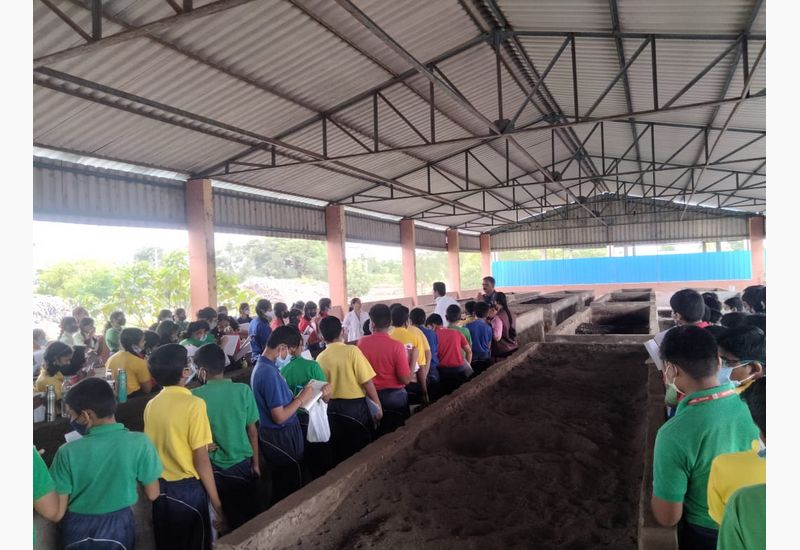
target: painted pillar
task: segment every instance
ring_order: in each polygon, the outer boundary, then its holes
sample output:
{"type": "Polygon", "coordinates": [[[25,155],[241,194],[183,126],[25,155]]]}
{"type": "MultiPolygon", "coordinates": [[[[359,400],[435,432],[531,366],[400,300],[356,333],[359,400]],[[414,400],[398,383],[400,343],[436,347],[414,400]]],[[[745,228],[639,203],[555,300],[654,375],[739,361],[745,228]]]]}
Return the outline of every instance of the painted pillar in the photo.
{"type": "Polygon", "coordinates": [[[346,242],[345,223],[345,213],[343,205],[331,205],[325,208],[325,214],[327,241],[328,273],[330,297],[334,306],[339,305],[346,311],[348,303],[345,246],[346,242]]]}
{"type": "Polygon", "coordinates": [[[481,264],[482,277],[492,276],[491,263],[491,238],[489,233],[480,234],[480,242],[481,264]]]}
{"type": "Polygon", "coordinates": [[[461,289],[460,284],[460,278],[459,235],[457,229],[448,229],[446,233],[448,260],[448,275],[447,292],[453,292],[460,293],[461,289]]]}
{"type": "Polygon", "coordinates": [[[761,216],[749,217],[749,233],[751,256],[751,273],[752,279],[755,284],[765,284],[765,271],[764,248],[763,242],[765,235],[765,219],[761,216]]]}
{"type": "Polygon", "coordinates": [[[404,219],[400,221],[400,235],[402,259],[403,296],[410,297],[415,307],[417,304],[417,288],[416,265],[416,237],[414,221],[411,219],[404,219]]]}
{"type": "Polygon", "coordinates": [[[190,304],[189,318],[193,318],[193,313],[204,307],[217,307],[217,287],[214,240],[214,218],[211,179],[197,179],[187,181],[185,191],[186,217],[189,241],[190,304]]]}

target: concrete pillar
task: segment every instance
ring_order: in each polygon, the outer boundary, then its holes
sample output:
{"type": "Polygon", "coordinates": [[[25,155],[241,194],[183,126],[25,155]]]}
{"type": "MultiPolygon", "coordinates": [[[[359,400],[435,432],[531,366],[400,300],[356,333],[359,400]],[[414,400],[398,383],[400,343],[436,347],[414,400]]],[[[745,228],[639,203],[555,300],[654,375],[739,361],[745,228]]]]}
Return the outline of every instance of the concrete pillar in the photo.
{"type": "Polygon", "coordinates": [[[486,233],[480,235],[480,242],[481,264],[482,277],[492,276],[491,263],[491,239],[490,234],[486,233]]]}
{"type": "Polygon", "coordinates": [[[193,313],[204,307],[217,307],[217,287],[214,240],[214,218],[211,179],[197,179],[187,181],[185,192],[186,216],[188,234],[189,254],[190,292],[190,306],[189,317],[193,319],[193,313]]]}
{"type": "Polygon", "coordinates": [[[459,253],[460,249],[459,242],[459,235],[457,229],[448,229],[446,233],[448,260],[448,279],[447,288],[448,292],[453,292],[460,293],[461,289],[460,284],[460,258],[459,253]]]}
{"type": "Polygon", "coordinates": [[[400,221],[400,234],[402,261],[403,297],[410,297],[414,306],[417,306],[417,288],[416,265],[416,237],[414,221],[410,219],[404,219],[400,221]]]}
{"type": "Polygon", "coordinates": [[[752,279],[755,284],[765,284],[765,272],[764,249],[763,242],[765,235],[765,219],[761,216],[754,216],[749,218],[749,233],[751,257],[751,273],[752,279]]]}
{"type": "Polygon", "coordinates": [[[343,205],[331,205],[325,208],[328,267],[329,291],[332,304],[342,306],[345,310],[348,303],[345,246],[346,242],[345,223],[345,213],[343,205]]]}

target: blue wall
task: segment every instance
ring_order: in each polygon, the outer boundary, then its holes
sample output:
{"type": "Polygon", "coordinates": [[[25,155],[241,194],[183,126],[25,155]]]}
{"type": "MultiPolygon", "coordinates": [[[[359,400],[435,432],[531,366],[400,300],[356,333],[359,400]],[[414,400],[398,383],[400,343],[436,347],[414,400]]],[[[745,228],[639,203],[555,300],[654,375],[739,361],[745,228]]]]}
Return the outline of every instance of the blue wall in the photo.
{"type": "Polygon", "coordinates": [[[671,282],[713,280],[751,280],[751,255],[749,251],[641,256],[532,261],[492,261],[492,273],[499,286],[520,286],[623,283],[671,282]]]}

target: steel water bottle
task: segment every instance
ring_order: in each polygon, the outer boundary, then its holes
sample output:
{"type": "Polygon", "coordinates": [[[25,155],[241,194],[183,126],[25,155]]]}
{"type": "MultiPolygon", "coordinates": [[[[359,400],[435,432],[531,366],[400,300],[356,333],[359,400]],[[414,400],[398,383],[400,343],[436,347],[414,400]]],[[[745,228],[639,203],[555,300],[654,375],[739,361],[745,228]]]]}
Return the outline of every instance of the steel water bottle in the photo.
{"type": "Polygon", "coordinates": [[[55,421],[56,417],[56,396],[53,385],[46,385],[46,404],[45,419],[47,422],[51,422],[55,421]]]}

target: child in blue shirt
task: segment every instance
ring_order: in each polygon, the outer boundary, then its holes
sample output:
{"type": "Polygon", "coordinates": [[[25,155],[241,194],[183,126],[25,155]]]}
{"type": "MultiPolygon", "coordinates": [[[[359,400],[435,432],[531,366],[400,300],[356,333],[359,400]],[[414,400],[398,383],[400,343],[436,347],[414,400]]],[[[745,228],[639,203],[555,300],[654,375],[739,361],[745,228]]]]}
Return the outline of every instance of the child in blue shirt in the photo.
{"type": "Polygon", "coordinates": [[[484,302],[477,302],[475,305],[475,313],[476,319],[465,326],[470,333],[472,341],[473,358],[473,362],[484,362],[489,360],[491,354],[492,328],[486,321],[489,309],[489,305],[484,302]]]}

